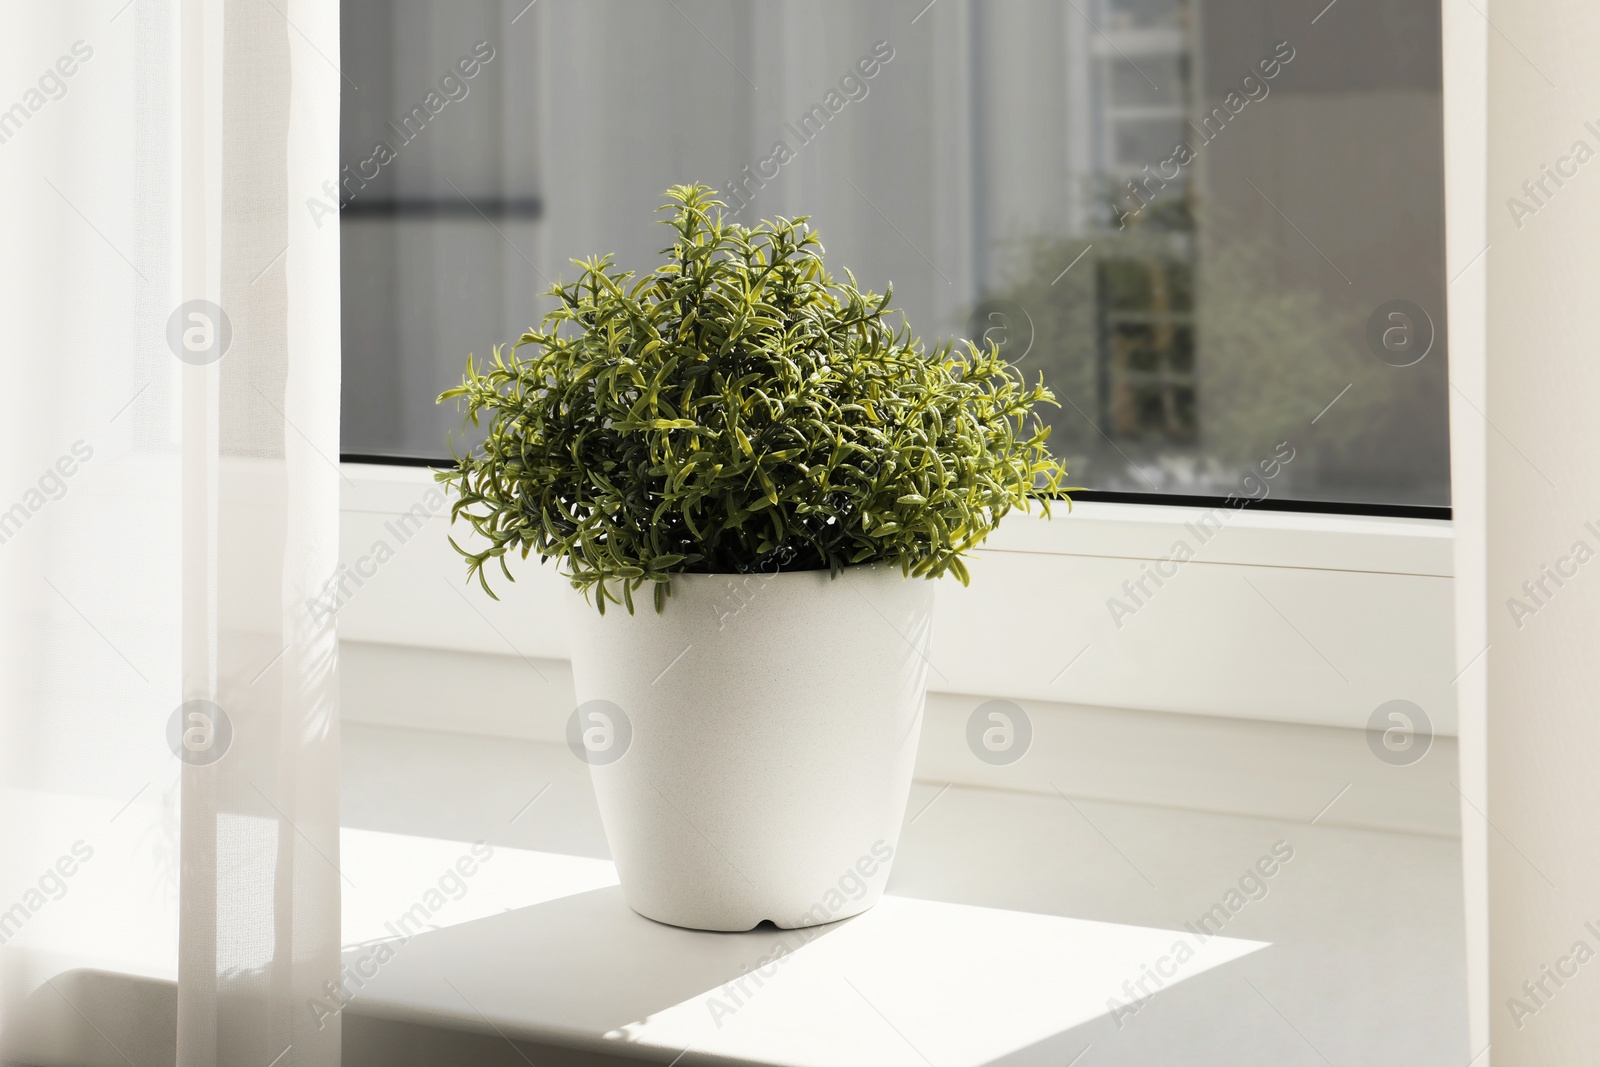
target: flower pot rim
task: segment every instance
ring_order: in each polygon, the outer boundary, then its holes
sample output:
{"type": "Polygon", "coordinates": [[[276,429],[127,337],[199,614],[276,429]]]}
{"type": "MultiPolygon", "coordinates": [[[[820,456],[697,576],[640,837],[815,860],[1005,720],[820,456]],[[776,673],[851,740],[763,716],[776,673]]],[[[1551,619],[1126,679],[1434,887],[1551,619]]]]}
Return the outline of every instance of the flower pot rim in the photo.
{"type": "MultiPolygon", "coordinates": [[[[686,579],[695,580],[769,578],[787,577],[799,579],[808,576],[832,576],[828,567],[794,569],[702,572],[676,571],[667,573],[669,580],[674,583],[686,579]]],[[[900,574],[900,564],[889,560],[874,560],[845,566],[838,572],[841,577],[851,573],[892,571],[900,574]]],[[[905,580],[934,580],[930,577],[906,574],[905,580]]],[[[635,595],[639,595],[640,590],[635,590],[635,595]]]]}
{"type": "MultiPolygon", "coordinates": [[[[669,573],[670,580],[676,581],[681,578],[732,578],[796,576],[811,575],[831,575],[830,569],[826,567],[817,568],[735,571],[695,572],[686,571],[669,573]]],[[[876,560],[848,565],[840,569],[839,574],[871,570],[900,569],[897,563],[887,560],[876,560]]]]}

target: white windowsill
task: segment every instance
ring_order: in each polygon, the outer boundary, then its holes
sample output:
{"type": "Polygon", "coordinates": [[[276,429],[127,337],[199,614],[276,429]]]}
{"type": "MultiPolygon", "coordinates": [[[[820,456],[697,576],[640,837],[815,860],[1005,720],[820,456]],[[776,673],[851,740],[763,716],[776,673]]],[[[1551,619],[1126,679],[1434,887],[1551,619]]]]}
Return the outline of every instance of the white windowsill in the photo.
{"type": "MultiPolygon", "coordinates": [[[[1330,819],[1242,817],[1093,799],[1071,777],[1052,795],[968,787],[915,786],[885,903],[808,941],[771,929],[731,935],[676,930],[633,915],[616,888],[585,767],[560,745],[347,724],[342,767],[346,961],[372,960],[391,923],[424,902],[431,929],[391,948],[343,1012],[346,1067],[415,1067],[444,1062],[500,1067],[660,1063],[699,1064],[1060,1067],[1091,1045],[1093,1064],[1300,1062],[1318,1049],[1333,1062],[1389,1067],[1450,1067],[1466,1061],[1459,845],[1441,837],[1345,828],[1330,819]],[[1280,841],[1294,853],[1204,944],[1218,955],[1181,967],[1137,1013],[1114,1020],[1110,1004],[1193,934],[1185,926],[1212,911],[1280,841]],[[441,898],[429,895],[479,839],[494,850],[441,898]],[[792,953],[760,986],[738,993],[738,977],[768,960],[782,940],[792,953]]],[[[53,975],[60,990],[36,989],[31,1023],[75,1036],[73,1067],[171,1061],[171,943],[161,900],[97,911],[95,901],[155,872],[161,858],[142,844],[166,815],[156,797],[139,799],[112,825],[60,912],[41,916],[15,951],[36,954],[54,939],[76,948],[33,957],[35,975],[53,975]]],[[[1085,735],[1086,761],[1114,755],[1114,740],[1085,735]]],[[[39,809],[43,817],[82,819],[52,801],[39,809]]]]}

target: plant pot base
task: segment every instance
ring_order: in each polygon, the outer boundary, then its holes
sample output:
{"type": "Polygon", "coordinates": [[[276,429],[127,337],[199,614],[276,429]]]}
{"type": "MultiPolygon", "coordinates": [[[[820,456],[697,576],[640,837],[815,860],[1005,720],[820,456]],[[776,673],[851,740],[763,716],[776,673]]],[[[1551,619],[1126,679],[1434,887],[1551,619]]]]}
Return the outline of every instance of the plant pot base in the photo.
{"type": "Polygon", "coordinates": [[[876,905],[882,893],[874,895],[872,899],[854,905],[842,912],[820,921],[781,921],[775,918],[768,918],[750,922],[732,918],[731,913],[711,917],[694,914],[653,914],[629,903],[630,910],[647,919],[664,925],[698,931],[736,933],[752,931],[767,923],[781,930],[799,930],[831,925],[863,914],[876,905]]]}

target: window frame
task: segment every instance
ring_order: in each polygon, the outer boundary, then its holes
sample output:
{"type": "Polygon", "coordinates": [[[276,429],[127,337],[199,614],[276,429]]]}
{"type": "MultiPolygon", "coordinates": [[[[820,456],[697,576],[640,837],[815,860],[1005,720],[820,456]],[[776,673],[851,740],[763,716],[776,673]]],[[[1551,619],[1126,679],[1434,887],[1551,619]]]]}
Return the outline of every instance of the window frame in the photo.
{"type": "MultiPolygon", "coordinates": [[[[1437,735],[1455,735],[1453,612],[1454,531],[1449,519],[1141,503],[1094,500],[1057,510],[1052,520],[1015,512],[974,556],[970,589],[949,578],[940,586],[930,690],[979,698],[1003,698],[1365,729],[1377,705],[1401,697],[1425,708],[1437,735]],[[1121,583],[1138,581],[1152,566],[1176,572],[1132,617],[1117,618],[1110,599],[1131,603],[1121,583]],[[1084,666],[1061,670],[1085,646],[1098,649],[1084,666]],[[1180,541],[1193,549],[1193,560],[1173,562],[1180,541]]],[[[449,544],[449,506],[425,465],[343,463],[341,562],[351,576],[337,614],[341,640],[555,661],[567,659],[564,581],[533,559],[513,563],[517,583],[497,582],[498,602],[464,580],[463,564],[449,544]],[[433,492],[424,522],[401,544],[398,521],[433,492]],[[363,564],[380,540],[394,551],[393,561],[363,564]]],[[[562,696],[537,684],[505,698],[516,707],[562,696]]],[[[433,726],[451,729],[459,709],[439,707],[433,726]]]]}

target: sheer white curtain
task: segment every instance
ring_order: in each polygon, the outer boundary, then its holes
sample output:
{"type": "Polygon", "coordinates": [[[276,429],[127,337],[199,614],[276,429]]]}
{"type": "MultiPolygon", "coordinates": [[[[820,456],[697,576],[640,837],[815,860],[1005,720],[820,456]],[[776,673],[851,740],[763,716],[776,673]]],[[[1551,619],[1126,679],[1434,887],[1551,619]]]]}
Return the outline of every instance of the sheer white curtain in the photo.
{"type": "Polygon", "coordinates": [[[30,1063],[337,1064],[340,1025],[310,1006],[339,969],[338,747],[335,632],[305,606],[336,568],[338,523],[339,243],[337,227],[317,228],[305,203],[338,177],[339,4],[320,0],[107,0],[7,5],[0,42],[0,191],[5,207],[0,257],[0,722],[6,818],[0,820],[0,1055],[30,1063]]]}

